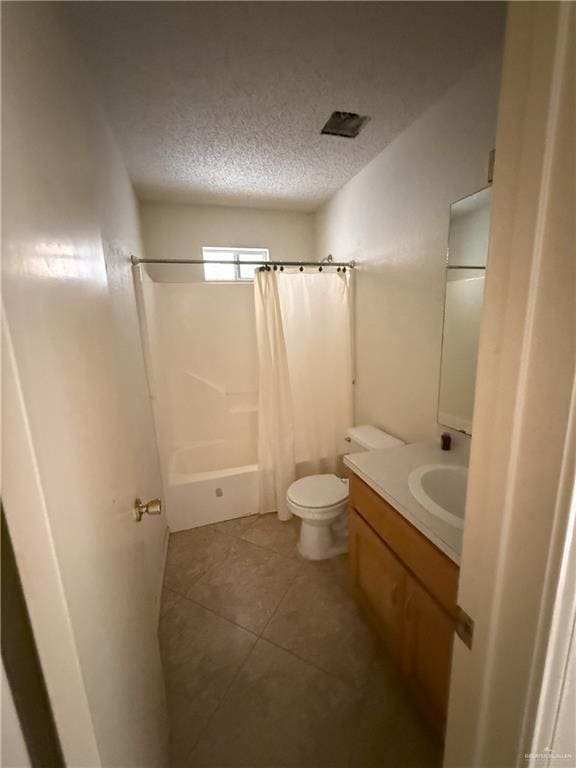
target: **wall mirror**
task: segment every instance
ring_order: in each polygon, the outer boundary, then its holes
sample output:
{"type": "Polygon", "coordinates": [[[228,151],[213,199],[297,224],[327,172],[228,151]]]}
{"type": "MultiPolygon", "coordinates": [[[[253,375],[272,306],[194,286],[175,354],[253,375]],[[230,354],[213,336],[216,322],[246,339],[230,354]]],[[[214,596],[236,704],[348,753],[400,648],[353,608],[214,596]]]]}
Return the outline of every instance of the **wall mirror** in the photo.
{"type": "Polygon", "coordinates": [[[483,300],[486,264],[488,249],[490,222],[491,188],[488,187],[451,205],[446,276],[444,318],[438,410],[438,420],[440,424],[471,435],[481,311],[483,300]]]}

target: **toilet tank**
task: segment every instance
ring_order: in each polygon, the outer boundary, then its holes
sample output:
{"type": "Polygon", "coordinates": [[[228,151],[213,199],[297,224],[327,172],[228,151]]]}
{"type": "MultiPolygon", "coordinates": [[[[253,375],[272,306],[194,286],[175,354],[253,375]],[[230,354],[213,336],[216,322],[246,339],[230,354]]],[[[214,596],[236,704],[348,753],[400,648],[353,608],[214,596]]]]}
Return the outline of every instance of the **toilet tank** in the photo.
{"type": "Polygon", "coordinates": [[[371,450],[379,450],[396,447],[404,445],[403,441],[371,425],[363,425],[349,428],[346,434],[346,444],[345,453],[353,453],[371,450]]]}

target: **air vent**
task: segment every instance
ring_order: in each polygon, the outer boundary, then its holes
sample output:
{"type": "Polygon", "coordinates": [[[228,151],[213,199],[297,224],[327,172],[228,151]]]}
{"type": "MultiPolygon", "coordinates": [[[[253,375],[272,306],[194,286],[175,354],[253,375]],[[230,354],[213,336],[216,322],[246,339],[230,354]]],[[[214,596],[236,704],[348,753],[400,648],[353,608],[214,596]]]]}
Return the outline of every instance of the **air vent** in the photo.
{"type": "Polygon", "coordinates": [[[355,138],[369,119],[369,116],[362,116],[355,113],[335,111],[330,117],[322,129],[321,133],[324,134],[350,138],[355,138]]]}

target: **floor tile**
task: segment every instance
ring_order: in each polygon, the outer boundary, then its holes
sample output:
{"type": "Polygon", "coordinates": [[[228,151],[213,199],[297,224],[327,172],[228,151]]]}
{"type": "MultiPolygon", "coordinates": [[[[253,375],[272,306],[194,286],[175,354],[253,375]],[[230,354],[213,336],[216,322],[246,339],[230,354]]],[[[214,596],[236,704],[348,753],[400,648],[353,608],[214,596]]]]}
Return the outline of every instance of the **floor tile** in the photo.
{"type": "Polygon", "coordinates": [[[255,643],[256,637],[245,630],[230,623],[184,598],[179,598],[177,602],[161,620],[160,629],[160,643],[167,687],[169,697],[186,696],[191,700],[199,700],[210,706],[213,701],[218,702],[255,643]]]}
{"type": "Polygon", "coordinates": [[[192,753],[190,765],[196,768],[336,768],[344,768],[348,763],[360,702],[358,693],[352,688],[261,639],[246,662],[192,753]]]}
{"type": "Polygon", "coordinates": [[[300,520],[294,516],[290,521],[280,521],[276,514],[268,514],[258,518],[242,535],[242,539],[272,550],[289,557],[298,557],[297,545],[299,534],[300,520]]]}
{"type": "Polygon", "coordinates": [[[402,698],[406,696],[406,685],[396,661],[390,656],[388,651],[384,647],[380,645],[373,661],[370,667],[365,692],[367,697],[389,702],[393,702],[395,697],[402,698]]]}
{"type": "Polygon", "coordinates": [[[382,656],[374,665],[360,715],[360,726],[357,734],[350,764],[351,768],[381,768],[385,766],[394,766],[394,768],[440,768],[442,761],[442,749],[439,742],[412,702],[400,676],[391,662],[382,656]]]}
{"type": "Polygon", "coordinates": [[[170,536],[165,575],[165,586],[184,595],[188,589],[210,568],[226,560],[229,551],[233,544],[234,540],[215,531],[208,527],[203,527],[177,533],[170,536]]]}
{"type": "Polygon", "coordinates": [[[218,705],[218,700],[199,697],[193,699],[181,694],[173,694],[168,701],[170,724],[170,755],[169,768],[188,768],[190,761],[190,755],[198,740],[199,735],[206,726],[218,705]]]}
{"type": "Polygon", "coordinates": [[[191,599],[241,626],[258,633],[262,630],[274,612],[292,582],[298,574],[298,563],[275,553],[242,540],[235,540],[227,555],[226,561],[211,569],[188,590],[187,594],[191,599]]]}
{"type": "Polygon", "coordinates": [[[347,555],[320,562],[305,561],[296,551],[298,521],[285,524],[272,515],[241,518],[171,536],[161,610],[161,647],[167,682],[171,722],[171,768],[365,768],[440,768],[441,749],[413,705],[397,669],[377,643],[358,612],[350,587],[347,555]],[[262,632],[269,642],[252,634],[262,632]]]}
{"type": "Polygon", "coordinates": [[[214,531],[236,537],[241,537],[243,533],[259,519],[259,515],[251,515],[243,517],[237,518],[210,525],[210,529],[214,531]]]}
{"type": "Polygon", "coordinates": [[[318,561],[305,560],[300,557],[299,560],[303,567],[303,571],[312,574],[310,575],[319,574],[324,575],[343,588],[350,594],[352,593],[352,587],[349,569],[349,557],[347,553],[336,557],[318,561]]]}
{"type": "Polygon", "coordinates": [[[178,600],[178,594],[171,590],[164,587],[162,591],[160,609],[160,617],[164,616],[176,603],[178,600]]]}
{"type": "Polygon", "coordinates": [[[307,661],[353,685],[361,686],[366,682],[369,669],[376,652],[376,640],[349,594],[324,572],[311,575],[308,571],[293,583],[266,629],[263,636],[307,661]]]}

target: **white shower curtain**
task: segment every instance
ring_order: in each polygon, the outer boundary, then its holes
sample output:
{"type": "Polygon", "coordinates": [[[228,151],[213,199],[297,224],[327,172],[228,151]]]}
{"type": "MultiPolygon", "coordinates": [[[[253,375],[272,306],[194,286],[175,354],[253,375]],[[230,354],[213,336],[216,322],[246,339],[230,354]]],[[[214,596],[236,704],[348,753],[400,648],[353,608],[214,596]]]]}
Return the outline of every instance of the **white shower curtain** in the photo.
{"type": "Polygon", "coordinates": [[[334,472],[342,449],[345,432],[352,422],[352,379],[349,275],[335,272],[295,273],[265,271],[255,273],[255,298],[259,364],[259,411],[258,454],[260,485],[260,513],[277,511],[280,520],[288,520],[291,515],[286,503],[286,491],[291,482],[298,477],[321,472],[334,472]]]}

